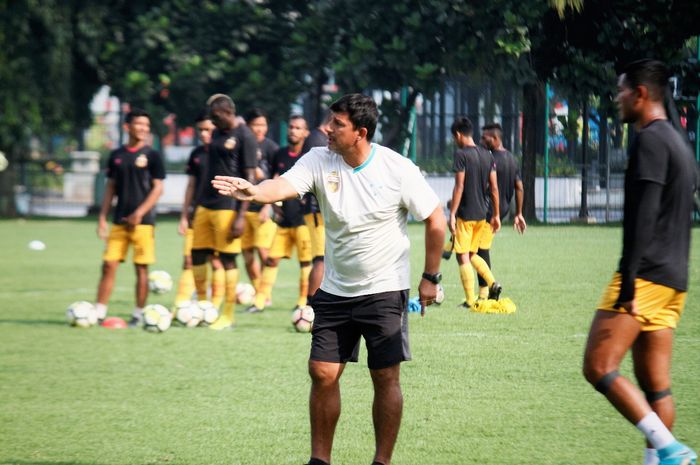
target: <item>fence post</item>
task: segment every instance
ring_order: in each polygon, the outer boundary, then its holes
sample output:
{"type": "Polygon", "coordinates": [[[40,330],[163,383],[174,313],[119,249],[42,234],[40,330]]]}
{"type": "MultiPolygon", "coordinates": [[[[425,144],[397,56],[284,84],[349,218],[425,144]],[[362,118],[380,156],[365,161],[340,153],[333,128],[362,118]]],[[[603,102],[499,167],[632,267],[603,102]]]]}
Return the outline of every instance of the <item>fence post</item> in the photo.
{"type": "Polygon", "coordinates": [[[546,224],[548,220],[548,187],[549,165],[549,115],[550,99],[549,95],[550,91],[550,87],[549,83],[546,83],[545,88],[545,108],[544,115],[545,119],[544,132],[545,137],[544,144],[544,176],[543,181],[544,185],[543,200],[543,222],[546,224]]]}

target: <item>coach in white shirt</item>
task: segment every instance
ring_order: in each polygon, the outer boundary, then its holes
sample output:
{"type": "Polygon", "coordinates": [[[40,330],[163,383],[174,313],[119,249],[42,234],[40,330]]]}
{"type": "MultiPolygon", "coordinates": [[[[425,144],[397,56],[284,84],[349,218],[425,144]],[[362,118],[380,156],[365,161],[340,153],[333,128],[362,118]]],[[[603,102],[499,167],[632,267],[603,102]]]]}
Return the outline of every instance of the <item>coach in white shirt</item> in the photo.
{"type": "Polygon", "coordinates": [[[326,226],[325,269],[322,285],[310,303],[315,311],[309,367],[312,384],[310,400],[312,447],[310,465],[330,464],[333,436],[340,413],[339,380],[347,361],[357,361],[361,335],[366,341],[369,367],[374,386],[373,418],[376,438],[375,464],[389,465],[400,425],[403,401],[400,386],[400,362],[410,359],[407,334],[407,303],[410,284],[407,214],[425,222],[425,263],[419,293],[423,309],[435,299],[440,278],[439,268],[446,223],[440,201],[413,163],[390,149],[370,142],[374,134],[378,117],[377,106],[371,97],[350,93],[332,104],[328,148],[313,148],[281,177],[254,185],[243,179],[217,176],[213,183],[221,194],[261,203],[269,203],[302,196],[309,191],[316,195],[326,226]]]}

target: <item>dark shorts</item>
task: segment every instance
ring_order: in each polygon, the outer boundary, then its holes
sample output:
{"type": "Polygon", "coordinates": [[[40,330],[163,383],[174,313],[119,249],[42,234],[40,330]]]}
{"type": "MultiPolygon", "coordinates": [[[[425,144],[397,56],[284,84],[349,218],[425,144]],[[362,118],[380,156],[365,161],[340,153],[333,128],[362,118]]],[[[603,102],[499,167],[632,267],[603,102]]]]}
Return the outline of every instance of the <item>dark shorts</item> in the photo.
{"type": "Polygon", "coordinates": [[[312,333],[310,360],[340,363],[357,362],[359,349],[360,337],[364,337],[368,354],[368,365],[370,369],[379,369],[386,368],[411,359],[408,341],[408,327],[407,312],[408,290],[386,292],[355,297],[342,297],[331,294],[319,289],[310,303],[314,310],[315,316],[312,333]]]}

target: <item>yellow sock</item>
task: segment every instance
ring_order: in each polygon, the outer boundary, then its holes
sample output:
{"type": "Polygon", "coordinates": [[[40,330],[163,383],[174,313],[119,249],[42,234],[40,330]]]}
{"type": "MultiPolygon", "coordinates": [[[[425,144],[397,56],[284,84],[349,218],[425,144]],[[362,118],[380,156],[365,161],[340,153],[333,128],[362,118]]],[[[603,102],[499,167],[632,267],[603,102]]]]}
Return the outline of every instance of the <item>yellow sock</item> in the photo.
{"type": "Polygon", "coordinates": [[[254,286],[256,293],[259,291],[262,281],[261,277],[259,275],[259,277],[253,280],[252,280],[251,284],[254,286]]]}
{"type": "Polygon", "coordinates": [[[489,287],[487,286],[481,286],[479,290],[479,298],[483,299],[487,299],[489,292],[489,287]]]}
{"type": "Polygon", "coordinates": [[[193,277],[197,295],[198,300],[207,300],[207,290],[208,268],[207,263],[200,265],[193,265],[192,269],[193,277]]]}
{"type": "Polygon", "coordinates": [[[234,316],[236,300],[236,288],[239,278],[239,269],[232,269],[230,270],[225,270],[225,298],[222,316],[227,317],[232,323],[234,320],[234,316]]]}
{"type": "Polygon", "coordinates": [[[223,301],[226,288],[226,273],[223,268],[213,269],[212,277],[211,290],[211,300],[212,304],[218,308],[220,308],[223,301]]]}
{"type": "Polygon", "coordinates": [[[195,288],[194,277],[192,269],[184,269],[182,272],[179,280],[177,294],[175,299],[175,303],[178,304],[178,303],[191,300],[193,292],[195,288]]]}
{"type": "Polygon", "coordinates": [[[477,272],[486,282],[488,287],[489,287],[494,283],[495,279],[487,263],[483,260],[484,259],[475,253],[470,260],[472,265],[477,272]]]}
{"type": "Polygon", "coordinates": [[[301,266],[300,271],[299,298],[296,304],[301,307],[305,306],[307,303],[307,299],[309,288],[309,275],[312,267],[311,265],[301,266]]]}
{"type": "Polygon", "coordinates": [[[262,272],[260,287],[259,291],[257,292],[254,304],[258,309],[264,309],[268,297],[271,296],[271,292],[277,277],[279,267],[272,267],[266,266],[262,272]]]}
{"type": "Polygon", "coordinates": [[[466,298],[467,304],[471,306],[475,300],[475,294],[474,289],[475,279],[473,270],[471,264],[464,264],[459,267],[461,281],[463,286],[466,298]]]}

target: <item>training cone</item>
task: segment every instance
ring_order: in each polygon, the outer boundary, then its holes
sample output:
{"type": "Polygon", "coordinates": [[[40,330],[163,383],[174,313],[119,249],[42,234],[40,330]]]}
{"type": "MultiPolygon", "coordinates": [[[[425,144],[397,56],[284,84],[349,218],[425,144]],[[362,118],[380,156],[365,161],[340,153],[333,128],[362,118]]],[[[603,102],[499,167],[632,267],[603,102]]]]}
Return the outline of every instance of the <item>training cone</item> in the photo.
{"type": "Polygon", "coordinates": [[[120,329],[127,328],[127,323],[122,318],[116,317],[109,317],[104,320],[100,326],[111,329],[120,329]]]}

